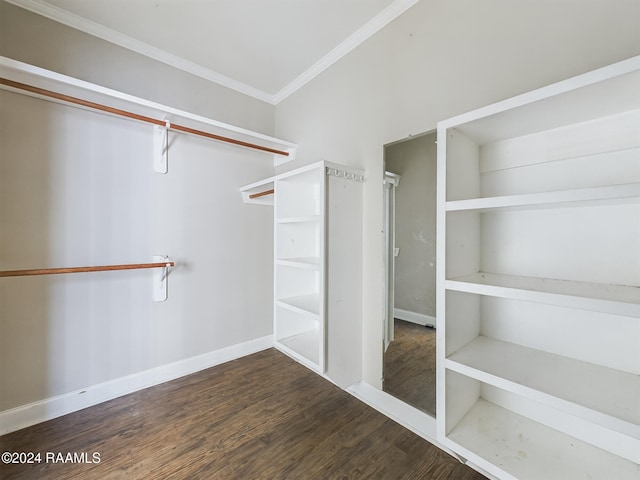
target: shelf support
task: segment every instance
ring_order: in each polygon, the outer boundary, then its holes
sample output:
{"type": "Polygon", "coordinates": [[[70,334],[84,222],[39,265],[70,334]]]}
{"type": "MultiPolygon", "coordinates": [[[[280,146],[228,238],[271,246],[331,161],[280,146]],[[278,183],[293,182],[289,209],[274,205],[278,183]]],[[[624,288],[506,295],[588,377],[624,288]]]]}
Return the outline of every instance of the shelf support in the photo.
{"type": "Polygon", "coordinates": [[[154,171],[157,173],[166,174],[168,171],[168,150],[169,146],[168,139],[168,133],[171,126],[169,121],[165,120],[165,126],[155,125],[154,128],[154,171]]]}
{"type": "Polygon", "coordinates": [[[165,263],[164,268],[160,268],[154,271],[153,280],[153,300],[156,302],[161,302],[166,301],[168,294],[168,280],[169,268],[173,262],[169,262],[169,257],[165,255],[156,255],[152,258],[154,263],[165,263]]]}

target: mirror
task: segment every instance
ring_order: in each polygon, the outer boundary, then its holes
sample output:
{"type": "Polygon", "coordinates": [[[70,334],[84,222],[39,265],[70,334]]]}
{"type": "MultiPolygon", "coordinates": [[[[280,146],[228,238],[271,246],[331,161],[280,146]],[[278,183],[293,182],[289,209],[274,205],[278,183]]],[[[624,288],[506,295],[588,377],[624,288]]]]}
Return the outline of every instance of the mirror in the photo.
{"type": "Polygon", "coordinates": [[[435,417],[436,387],[435,315],[436,297],[435,285],[436,251],[436,132],[386,145],[384,150],[385,172],[385,195],[384,220],[385,242],[385,302],[383,390],[401,400],[435,417]]]}

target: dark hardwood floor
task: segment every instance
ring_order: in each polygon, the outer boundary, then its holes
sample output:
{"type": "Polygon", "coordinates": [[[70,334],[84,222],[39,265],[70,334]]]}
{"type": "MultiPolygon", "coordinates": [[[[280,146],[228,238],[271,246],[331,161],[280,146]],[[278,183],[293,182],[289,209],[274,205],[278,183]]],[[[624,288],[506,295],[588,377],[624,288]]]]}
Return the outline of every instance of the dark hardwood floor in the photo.
{"type": "Polygon", "coordinates": [[[413,479],[482,480],[482,476],[432,445],[274,349],[270,349],[19,431],[0,437],[0,451],[41,453],[43,463],[27,465],[0,465],[0,476],[3,480],[16,479],[368,479],[413,479]],[[100,463],[46,463],[46,453],[79,454],[81,460],[94,460],[93,453],[99,454],[100,463]]]}
{"type": "Polygon", "coordinates": [[[384,356],[384,390],[399,399],[434,416],[436,412],[436,331],[417,324],[395,319],[394,340],[389,346],[384,356]]]}

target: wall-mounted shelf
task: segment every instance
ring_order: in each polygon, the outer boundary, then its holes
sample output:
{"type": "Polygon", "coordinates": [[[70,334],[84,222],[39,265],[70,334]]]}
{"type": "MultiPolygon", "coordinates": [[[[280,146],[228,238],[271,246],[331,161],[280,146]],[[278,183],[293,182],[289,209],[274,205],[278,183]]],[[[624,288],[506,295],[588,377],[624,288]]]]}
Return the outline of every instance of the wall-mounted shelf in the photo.
{"type": "Polygon", "coordinates": [[[266,135],[224,123],[202,116],[150,101],[57,73],[5,57],[0,57],[0,88],[56,102],[99,111],[106,114],[121,115],[125,111],[127,117],[135,121],[141,121],[184,133],[198,135],[248,148],[256,149],[273,158],[274,165],[278,165],[294,159],[296,148],[295,144],[266,135]]]}
{"type": "Polygon", "coordinates": [[[240,187],[240,190],[244,203],[273,206],[274,204],[275,193],[274,184],[274,177],[273,177],[240,187]],[[273,190],[273,194],[269,194],[261,195],[265,192],[268,192],[273,190]]]}

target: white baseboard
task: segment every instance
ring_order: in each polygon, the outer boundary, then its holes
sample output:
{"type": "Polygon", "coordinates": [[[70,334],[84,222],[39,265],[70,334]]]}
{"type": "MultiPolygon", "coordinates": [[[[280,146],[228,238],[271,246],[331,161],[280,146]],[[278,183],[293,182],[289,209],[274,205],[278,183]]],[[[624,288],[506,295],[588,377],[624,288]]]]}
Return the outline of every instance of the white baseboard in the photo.
{"type": "Polygon", "coordinates": [[[273,347],[274,342],[273,335],[263,337],[227,347],[200,355],[91,386],[61,395],[45,399],[4,411],[0,413],[0,435],[8,433],[98,404],[139,390],[184,376],[217,365],[273,347]]]}
{"type": "Polygon", "coordinates": [[[414,323],[425,326],[427,325],[433,327],[436,325],[436,321],[435,317],[405,310],[396,308],[394,308],[394,317],[398,319],[414,323]]]}

